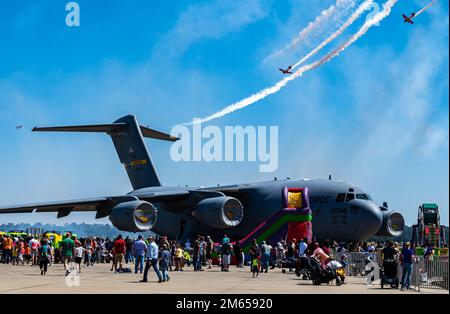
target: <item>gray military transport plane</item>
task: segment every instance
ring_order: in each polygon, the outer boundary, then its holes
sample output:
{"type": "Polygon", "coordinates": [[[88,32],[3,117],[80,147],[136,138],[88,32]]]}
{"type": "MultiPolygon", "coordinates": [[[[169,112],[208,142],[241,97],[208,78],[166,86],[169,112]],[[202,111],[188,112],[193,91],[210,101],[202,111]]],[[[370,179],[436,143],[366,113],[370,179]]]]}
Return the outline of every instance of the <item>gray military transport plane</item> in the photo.
{"type": "Polygon", "coordinates": [[[139,125],[134,115],[127,115],[110,124],[34,128],[33,131],[96,132],[106,133],[111,137],[120,160],[128,174],[133,190],[126,194],[65,201],[5,207],[0,207],[0,214],[43,212],[57,212],[57,218],[65,217],[73,211],[96,211],[96,218],[108,217],[114,226],[123,231],[138,232],[151,230],[158,234],[167,236],[174,239],[184,239],[199,234],[206,234],[220,238],[224,233],[236,240],[244,238],[266,222],[278,211],[283,208],[285,194],[283,189],[307,188],[309,192],[309,202],[312,213],[313,234],[319,239],[331,238],[341,241],[354,241],[365,240],[373,236],[398,236],[404,228],[404,220],[400,213],[389,210],[386,203],[382,206],[376,205],[370,196],[358,188],[343,181],[320,179],[311,180],[305,179],[296,181],[288,179],[205,188],[173,187],[162,185],[144,142],[143,137],[169,141],[179,140],[170,135],[139,125]]]}

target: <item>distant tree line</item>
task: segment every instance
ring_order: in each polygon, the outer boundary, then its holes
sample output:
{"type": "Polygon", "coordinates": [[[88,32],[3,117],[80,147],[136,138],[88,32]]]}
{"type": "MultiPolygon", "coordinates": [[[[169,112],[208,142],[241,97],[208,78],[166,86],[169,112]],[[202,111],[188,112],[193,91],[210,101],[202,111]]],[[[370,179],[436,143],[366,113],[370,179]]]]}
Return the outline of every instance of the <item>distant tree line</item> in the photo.
{"type": "MultiPolygon", "coordinates": [[[[79,237],[96,236],[113,238],[120,234],[124,236],[137,237],[138,233],[123,232],[119,230],[113,226],[109,224],[89,224],[83,223],[79,224],[75,223],[61,225],[49,224],[35,223],[37,224],[21,223],[17,224],[10,223],[6,224],[0,224],[0,231],[10,231],[17,230],[26,231],[27,228],[41,228],[45,231],[54,231],[57,233],[61,233],[69,231],[74,233],[78,235],[79,237]]],[[[146,237],[156,234],[150,231],[149,232],[139,233],[146,237]]]]}
{"type": "MultiPolygon", "coordinates": [[[[138,233],[133,233],[120,231],[112,225],[108,224],[92,224],[80,223],[82,224],[73,223],[69,224],[67,223],[62,226],[58,226],[54,224],[45,224],[39,223],[33,224],[23,223],[15,224],[10,223],[6,224],[0,224],[0,231],[26,230],[28,228],[41,228],[47,231],[55,231],[58,233],[62,233],[68,231],[75,233],[80,237],[92,236],[96,236],[113,238],[120,234],[124,236],[137,237],[138,233]]],[[[401,236],[392,238],[392,237],[374,237],[368,240],[370,241],[382,241],[391,240],[399,242],[412,241],[412,227],[406,226],[401,236]]],[[[150,232],[139,233],[145,237],[154,236],[154,232],[148,231],[150,232]]],[[[449,227],[445,227],[445,238],[448,243],[449,227]]]]}

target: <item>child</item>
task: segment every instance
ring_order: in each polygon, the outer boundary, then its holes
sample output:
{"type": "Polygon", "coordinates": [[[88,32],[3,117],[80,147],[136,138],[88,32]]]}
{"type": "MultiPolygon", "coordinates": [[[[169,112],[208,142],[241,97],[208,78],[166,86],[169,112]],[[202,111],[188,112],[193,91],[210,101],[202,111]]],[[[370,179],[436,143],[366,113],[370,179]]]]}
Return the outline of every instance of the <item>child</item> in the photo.
{"type": "Polygon", "coordinates": [[[259,261],[256,257],[253,257],[251,262],[253,275],[253,278],[255,278],[255,273],[257,278],[259,274],[260,261],[259,263],[259,261]]]}
{"type": "Polygon", "coordinates": [[[80,242],[77,242],[75,250],[75,259],[76,269],[78,274],[81,273],[81,264],[83,256],[85,249],[82,247],[80,242]]]}
{"type": "Polygon", "coordinates": [[[15,243],[14,244],[12,250],[12,265],[17,265],[17,266],[19,265],[18,256],[18,246],[17,242],[15,243]]]}
{"type": "Polygon", "coordinates": [[[186,253],[188,259],[189,257],[188,253],[181,248],[181,244],[178,244],[176,249],[175,252],[175,271],[182,271],[183,266],[184,262],[184,259],[186,259],[186,253]]]}
{"type": "Polygon", "coordinates": [[[186,249],[183,253],[183,258],[181,263],[180,264],[180,271],[183,271],[184,262],[186,262],[187,266],[190,267],[191,265],[191,257],[188,251],[186,249]]]}
{"type": "Polygon", "coordinates": [[[29,243],[25,243],[24,246],[24,255],[28,266],[29,262],[30,264],[31,258],[31,249],[29,245],[27,244],[29,243]]]}
{"type": "Polygon", "coordinates": [[[24,265],[24,245],[23,241],[21,241],[19,242],[18,251],[18,263],[22,263],[20,264],[24,265]]]}

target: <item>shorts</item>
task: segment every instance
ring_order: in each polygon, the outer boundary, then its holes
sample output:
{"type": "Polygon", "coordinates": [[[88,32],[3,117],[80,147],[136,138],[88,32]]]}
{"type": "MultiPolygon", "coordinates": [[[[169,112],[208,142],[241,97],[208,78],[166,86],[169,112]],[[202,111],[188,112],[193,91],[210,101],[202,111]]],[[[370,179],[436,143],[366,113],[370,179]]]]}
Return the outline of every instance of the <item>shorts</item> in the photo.
{"type": "Polygon", "coordinates": [[[122,263],[124,259],[124,254],[120,253],[116,254],[114,254],[114,262],[117,263],[122,263]]]}
{"type": "Polygon", "coordinates": [[[63,263],[68,263],[72,262],[72,256],[71,256],[66,255],[62,257],[62,259],[63,263]]]}
{"type": "Polygon", "coordinates": [[[206,252],[206,259],[212,259],[212,254],[208,252],[207,254],[206,252]]]}
{"type": "Polygon", "coordinates": [[[229,254],[226,254],[222,255],[222,264],[225,265],[229,265],[230,263],[230,256],[229,254]]]}
{"type": "Polygon", "coordinates": [[[75,263],[80,264],[81,264],[82,258],[83,257],[75,257],[75,263]]]}

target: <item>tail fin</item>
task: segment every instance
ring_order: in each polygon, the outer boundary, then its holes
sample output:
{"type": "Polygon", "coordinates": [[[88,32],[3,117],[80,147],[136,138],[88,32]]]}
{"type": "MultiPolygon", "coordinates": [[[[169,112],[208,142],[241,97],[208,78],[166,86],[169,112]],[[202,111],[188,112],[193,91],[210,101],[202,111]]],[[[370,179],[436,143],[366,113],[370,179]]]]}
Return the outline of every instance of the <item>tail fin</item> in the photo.
{"type": "Polygon", "coordinates": [[[135,116],[131,115],[127,115],[110,124],[76,126],[72,126],[33,128],[33,131],[52,131],[75,132],[101,132],[106,133],[111,136],[113,142],[119,157],[121,163],[124,165],[134,190],[146,187],[161,186],[160,180],[144,142],[143,137],[169,141],[175,141],[179,139],[170,135],[146,127],[140,126],[137,121],[135,116]]]}

